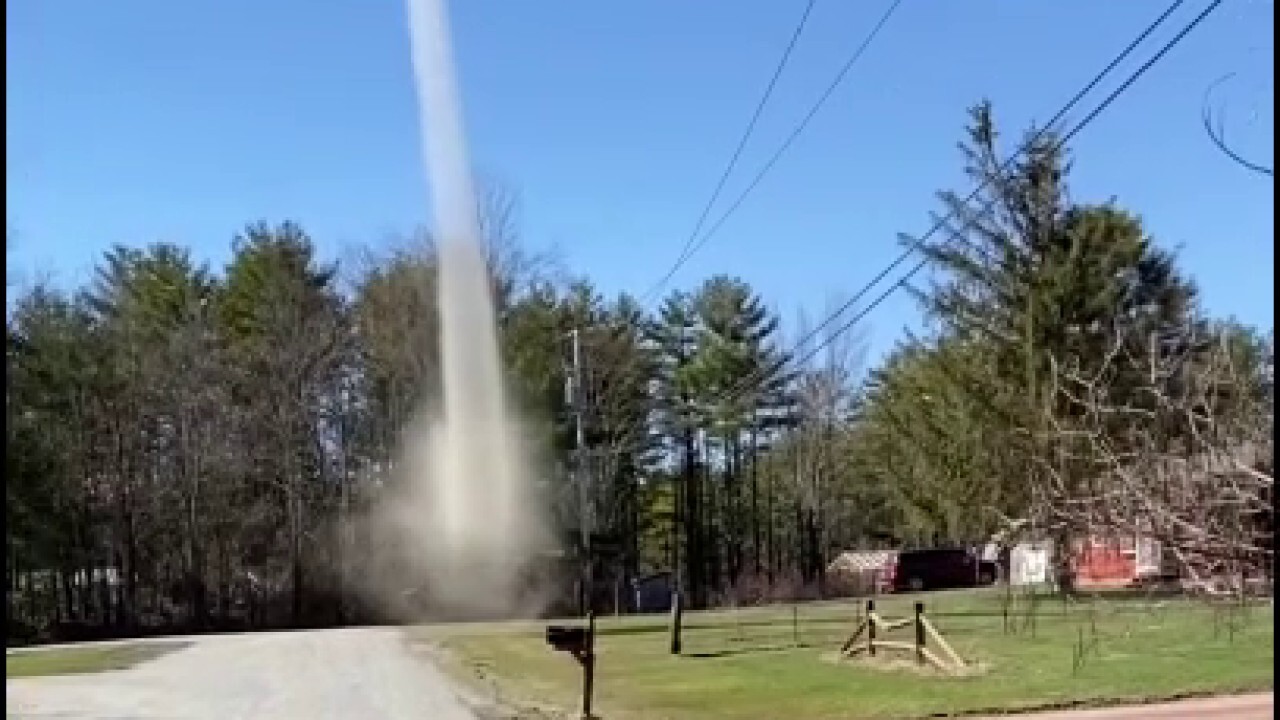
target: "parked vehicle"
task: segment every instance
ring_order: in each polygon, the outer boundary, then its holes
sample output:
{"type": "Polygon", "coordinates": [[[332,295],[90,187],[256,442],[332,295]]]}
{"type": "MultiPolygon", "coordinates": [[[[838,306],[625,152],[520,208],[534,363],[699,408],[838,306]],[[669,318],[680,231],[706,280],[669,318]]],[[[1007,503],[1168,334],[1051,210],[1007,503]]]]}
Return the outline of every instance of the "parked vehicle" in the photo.
{"type": "Polygon", "coordinates": [[[936,548],[899,552],[894,562],[889,565],[887,583],[895,592],[914,592],[926,590],[973,587],[993,584],[997,575],[997,566],[995,562],[981,560],[975,550],[963,548],[936,548]]]}

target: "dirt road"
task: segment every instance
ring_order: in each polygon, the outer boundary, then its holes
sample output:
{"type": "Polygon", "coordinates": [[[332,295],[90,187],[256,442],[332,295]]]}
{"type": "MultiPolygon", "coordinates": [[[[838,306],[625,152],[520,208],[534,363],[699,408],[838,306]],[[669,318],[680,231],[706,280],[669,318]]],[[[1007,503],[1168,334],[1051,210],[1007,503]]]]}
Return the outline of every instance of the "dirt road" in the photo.
{"type": "Polygon", "coordinates": [[[980,720],[1065,720],[1269,720],[1273,717],[1274,701],[1273,692],[1248,695],[1190,700],[1168,703],[1043,713],[1011,717],[975,719],[980,720]]]}
{"type": "Polygon", "coordinates": [[[338,630],[285,632],[181,638],[192,645],[128,670],[88,675],[7,680],[7,708],[10,718],[81,720],[350,720],[361,718],[395,720],[475,720],[438,671],[409,652],[399,630],[355,628],[338,630]]]}

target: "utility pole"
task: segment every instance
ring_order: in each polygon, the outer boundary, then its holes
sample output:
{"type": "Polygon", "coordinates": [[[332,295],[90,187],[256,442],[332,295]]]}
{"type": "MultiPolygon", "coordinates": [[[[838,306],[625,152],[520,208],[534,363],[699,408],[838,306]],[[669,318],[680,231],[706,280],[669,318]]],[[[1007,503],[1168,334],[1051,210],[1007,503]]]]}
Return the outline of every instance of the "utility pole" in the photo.
{"type": "Polygon", "coordinates": [[[579,521],[580,539],[583,556],[583,566],[580,579],[583,613],[589,612],[591,606],[593,589],[593,569],[591,547],[591,521],[590,498],[588,485],[589,477],[586,466],[587,450],[585,440],[584,418],[585,412],[585,394],[583,390],[580,333],[576,327],[570,331],[571,347],[571,369],[567,379],[570,405],[574,416],[575,446],[573,467],[574,481],[578,488],[579,502],[579,521]]]}

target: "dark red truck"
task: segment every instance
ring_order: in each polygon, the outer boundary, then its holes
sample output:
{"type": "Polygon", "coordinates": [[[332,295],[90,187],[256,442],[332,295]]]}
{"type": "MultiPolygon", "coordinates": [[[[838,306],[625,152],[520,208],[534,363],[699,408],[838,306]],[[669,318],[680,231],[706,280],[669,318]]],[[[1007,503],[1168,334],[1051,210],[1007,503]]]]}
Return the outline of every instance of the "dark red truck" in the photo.
{"type": "Polygon", "coordinates": [[[993,584],[997,576],[997,563],[982,560],[974,550],[963,548],[937,548],[933,549],[902,551],[887,565],[886,584],[895,592],[913,592],[929,590],[983,586],[993,584]]]}

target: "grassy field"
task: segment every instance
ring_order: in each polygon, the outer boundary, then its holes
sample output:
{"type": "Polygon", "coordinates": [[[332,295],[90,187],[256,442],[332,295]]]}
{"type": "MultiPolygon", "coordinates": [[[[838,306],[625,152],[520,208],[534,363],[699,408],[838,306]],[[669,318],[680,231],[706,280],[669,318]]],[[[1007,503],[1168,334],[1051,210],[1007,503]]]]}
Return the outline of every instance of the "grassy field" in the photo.
{"type": "MultiPolygon", "coordinates": [[[[907,617],[914,599],[926,602],[926,614],[973,669],[967,676],[945,677],[916,669],[904,654],[871,661],[836,659],[837,650],[854,625],[859,603],[837,602],[688,614],[682,657],[669,656],[665,617],[604,618],[598,621],[596,711],[604,719],[909,718],[1171,697],[1272,688],[1273,682],[1273,619],[1270,604],[1228,611],[1185,600],[1115,599],[1070,603],[1048,598],[1038,602],[1035,625],[1007,633],[999,590],[927,593],[878,599],[877,610],[885,618],[907,617]]],[[[576,707],[580,673],[573,660],[546,647],[541,622],[419,627],[410,634],[438,648],[450,670],[471,684],[478,696],[520,709],[523,717],[576,707]]],[[[912,639],[910,626],[884,639],[912,639]]]]}
{"type": "Polygon", "coordinates": [[[6,652],[6,674],[8,678],[91,673],[124,669],[182,647],[183,643],[149,642],[138,642],[95,646],[86,646],[10,651],[6,652]]]}

